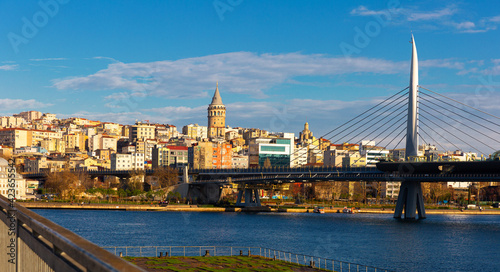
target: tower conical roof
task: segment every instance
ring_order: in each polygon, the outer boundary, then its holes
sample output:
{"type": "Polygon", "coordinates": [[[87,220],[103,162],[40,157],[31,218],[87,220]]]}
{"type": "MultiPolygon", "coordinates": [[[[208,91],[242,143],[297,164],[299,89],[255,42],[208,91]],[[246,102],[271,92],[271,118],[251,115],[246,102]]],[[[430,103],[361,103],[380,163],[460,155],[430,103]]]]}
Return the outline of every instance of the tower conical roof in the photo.
{"type": "Polygon", "coordinates": [[[216,89],[214,95],[212,99],[212,101],[211,105],[224,105],[221,98],[218,88],[218,83],[217,81],[216,89]]]}

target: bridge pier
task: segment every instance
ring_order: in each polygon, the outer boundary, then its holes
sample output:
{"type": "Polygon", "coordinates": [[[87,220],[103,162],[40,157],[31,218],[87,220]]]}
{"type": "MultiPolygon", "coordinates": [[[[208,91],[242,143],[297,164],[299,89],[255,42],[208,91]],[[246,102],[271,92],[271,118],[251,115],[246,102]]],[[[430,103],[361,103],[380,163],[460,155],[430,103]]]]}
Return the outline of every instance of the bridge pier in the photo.
{"type": "Polygon", "coordinates": [[[252,189],[246,188],[243,190],[239,190],[237,199],[236,206],[251,207],[260,207],[261,205],[258,189],[252,189]],[[245,197],[245,202],[241,203],[242,198],[244,193],[245,197]]]}
{"type": "Polygon", "coordinates": [[[402,214],[404,209],[404,219],[410,219],[412,220],[417,219],[417,211],[418,213],[418,219],[424,219],[426,218],[421,185],[421,181],[403,181],[401,184],[397,202],[394,214],[394,218],[402,219],[402,214]]]}

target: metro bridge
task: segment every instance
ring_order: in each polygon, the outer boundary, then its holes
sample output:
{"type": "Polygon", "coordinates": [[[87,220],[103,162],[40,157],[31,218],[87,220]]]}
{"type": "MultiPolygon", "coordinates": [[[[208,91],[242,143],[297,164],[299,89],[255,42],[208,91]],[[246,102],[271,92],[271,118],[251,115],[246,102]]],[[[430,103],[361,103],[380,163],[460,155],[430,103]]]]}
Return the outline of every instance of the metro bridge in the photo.
{"type": "MultiPolygon", "coordinates": [[[[413,182],[417,183],[424,182],[485,182],[500,181],[500,161],[485,161],[478,164],[493,164],[499,170],[486,173],[481,172],[481,167],[474,169],[467,169],[463,171],[449,171],[445,168],[441,173],[416,171],[410,171],[412,163],[403,162],[399,166],[406,171],[384,171],[374,167],[299,167],[295,168],[283,167],[236,169],[190,169],[186,168],[178,169],[182,181],[181,186],[185,187],[184,192],[185,197],[201,196],[205,199],[219,199],[223,187],[236,184],[239,190],[237,205],[242,206],[260,206],[258,190],[271,185],[280,185],[290,183],[340,182],[413,182]],[[244,194],[245,202],[241,202],[244,194]]],[[[115,176],[121,179],[128,179],[138,171],[128,170],[113,171],[109,169],[99,171],[74,171],[85,173],[92,177],[115,176]]],[[[44,179],[47,173],[42,171],[37,173],[29,173],[22,175],[26,178],[44,179]]],[[[436,164],[444,166],[466,164],[468,163],[442,161],[436,164]]],[[[145,170],[144,175],[149,176],[154,175],[155,170],[145,170]]],[[[425,210],[420,210],[418,218],[425,218],[425,210]]]]}

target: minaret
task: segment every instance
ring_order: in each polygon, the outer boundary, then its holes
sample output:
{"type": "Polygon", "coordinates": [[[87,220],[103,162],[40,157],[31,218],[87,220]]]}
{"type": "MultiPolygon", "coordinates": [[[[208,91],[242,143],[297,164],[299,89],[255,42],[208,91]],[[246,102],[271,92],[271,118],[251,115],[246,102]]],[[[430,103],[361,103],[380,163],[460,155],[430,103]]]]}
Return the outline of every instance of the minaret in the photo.
{"type": "Polygon", "coordinates": [[[218,87],[218,83],[217,81],[216,89],[211,103],[208,108],[208,136],[210,139],[219,138],[225,138],[225,124],[226,108],[222,102],[218,87]]]}
{"type": "Polygon", "coordinates": [[[418,122],[417,103],[418,95],[418,59],[417,55],[416,46],[413,35],[411,40],[412,46],[411,70],[410,73],[409,97],[408,114],[407,128],[406,145],[406,158],[418,156],[418,132],[417,128],[418,122]]]}

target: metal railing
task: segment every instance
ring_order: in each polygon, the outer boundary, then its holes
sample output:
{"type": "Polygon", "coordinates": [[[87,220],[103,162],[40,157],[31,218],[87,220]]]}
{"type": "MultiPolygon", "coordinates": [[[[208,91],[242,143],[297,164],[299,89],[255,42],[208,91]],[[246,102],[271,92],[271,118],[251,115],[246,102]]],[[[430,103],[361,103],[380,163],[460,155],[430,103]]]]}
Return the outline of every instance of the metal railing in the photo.
{"type": "MultiPolygon", "coordinates": [[[[16,203],[15,208],[17,247],[16,271],[127,271],[146,271],[122,259],[62,227],[16,203]]],[[[0,223],[6,226],[0,225],[2,239],[0,241],[1,248],[7,248],[7,239],[3,239],[7,232],[7,227],[11,222],[8,212],[10,209],[10,201],[3,196],[0,197],[0,223]]],[[[13,271],[8,262],[2,262],[0,265],[0,271],[13,271]]],[[[4,251],[0,254],[5,255],[4,251]]]]}
{"type": "Polygon", "coordinates": [[[390,270],[349,262],[313,256],[304,254],[300,254],[279,250],[261,247],[215,246],[105,246],[104,248],[118,256],[141,257],[157,257],[161,256],[178,257],[198,257],[205,256],[208,252],[208,256],[258,256],[264,258],[276,260],[333,271],[347,272],[362,271],[366,272],[371,271],[375,272],[380,271],[389,272],[390,270]]]}

